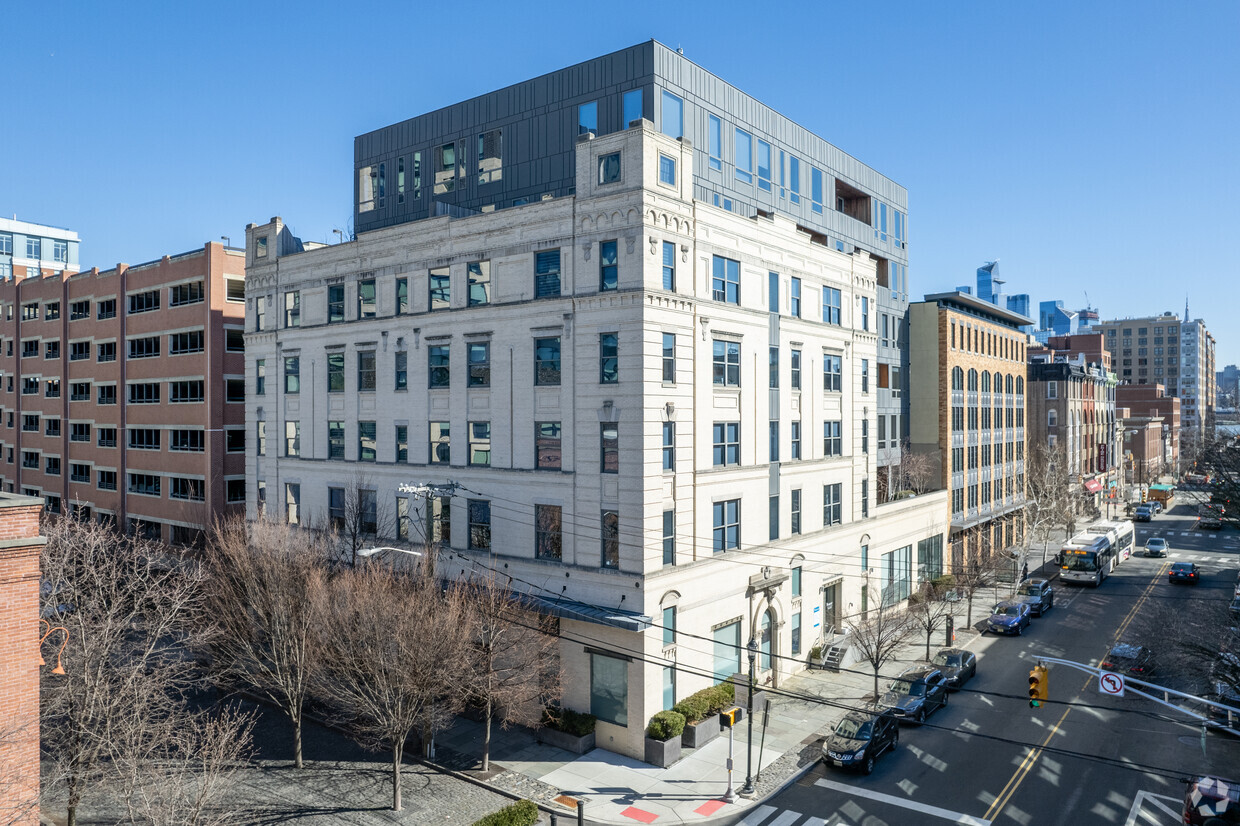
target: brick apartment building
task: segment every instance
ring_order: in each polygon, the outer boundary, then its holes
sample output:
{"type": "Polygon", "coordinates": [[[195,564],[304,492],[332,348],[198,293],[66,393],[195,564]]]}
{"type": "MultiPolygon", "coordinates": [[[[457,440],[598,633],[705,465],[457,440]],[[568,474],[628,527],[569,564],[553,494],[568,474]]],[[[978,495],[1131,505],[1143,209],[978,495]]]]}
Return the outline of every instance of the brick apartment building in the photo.
{"type": "Polygon", "coordinates": [[[40,497],[50,513],[70,512],[117,523],[167,542],[191,542],[216,514],[244,510],[244,254],[210,242],[202,248],[144,264],[76,273],[29,266],[0,282],[0,483],[5,491],[40,497]]]}
{"type": "Polygon", "coordinates": [[[1176,473],[1180,471],[1181,425],[1181,399],[1168,395],[1161,384],[1121,385],[1117,388],[1117,407],[1127,412],[1119,418],[1123,431],[1123,453],[1126,479],[1138,483],[1153,480],[1163,473],[1176,473]]]}

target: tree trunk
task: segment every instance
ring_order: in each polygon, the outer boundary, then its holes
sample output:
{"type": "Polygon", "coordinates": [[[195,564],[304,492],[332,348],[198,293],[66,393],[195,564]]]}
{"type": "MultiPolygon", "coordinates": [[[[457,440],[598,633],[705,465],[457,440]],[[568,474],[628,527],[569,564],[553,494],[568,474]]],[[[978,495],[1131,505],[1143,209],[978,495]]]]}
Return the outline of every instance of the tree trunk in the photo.
{"type": "Polygon", "coordinates": [[[926,639],[926,660],[928,661],[930,657],[931,638],[933,633],[933,628],[928,626],[926,630],[927,630],[926,639]]]}
{"type": "Polygon", "coordinates": [[[492,726],[492,701],[490,696],[488,696],[485,703],[484,716],[484,736],[482,762],[482,771],[485,773],[489,771],[489,752],[491,740],[492,726]]]}
{"type": "Polygon", "coordinates": [[[878,702],[880,696],[879,693],[879,667],[875,666],[873,670],[874,692],[874,701],[878,702]]]}
{"type": "Polygon", "coordinates": [[[394,746],[393,751],[392,780],[393,784],[393,797],[392,810],[401,812],[402,806],[400,775],[400,771],[402,759],[402,743],[397,742],[394,746]]]}
{"type": "Polygon", "coordinates": [[[294,765],[296,769],[303,769],[302,737],[302,717],[300,713],[293,715],[293,731],[294,765]]]}
{"type": "Polygon", "coordinates": [[[970,590],[967,601],[967,626],[971,628],[972,626],[972,619],[973,595],[972,590],[970,590]]]}
{"type": "Polygon", "coordinates": [[[77,821],[76,815],[77,813],[77,809],[76,805],[71,804],[67,807],[66,818],[66,826],[77,826],[77,821]]]}

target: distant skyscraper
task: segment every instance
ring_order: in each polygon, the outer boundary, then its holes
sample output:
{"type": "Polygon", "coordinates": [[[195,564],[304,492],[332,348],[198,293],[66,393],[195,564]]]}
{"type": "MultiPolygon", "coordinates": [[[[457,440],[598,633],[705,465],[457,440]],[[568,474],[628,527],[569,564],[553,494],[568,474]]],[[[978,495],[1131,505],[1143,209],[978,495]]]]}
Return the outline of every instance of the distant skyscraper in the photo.
{"type": "Polygon", "coordinates": [[[1005,282],[999,275],[999,262],[997,258],[995,261],[986,263],[977,269],[977,296],[986,301],[998,304],[997,298],[1002,292],[1001,287],[1005,282]]]}

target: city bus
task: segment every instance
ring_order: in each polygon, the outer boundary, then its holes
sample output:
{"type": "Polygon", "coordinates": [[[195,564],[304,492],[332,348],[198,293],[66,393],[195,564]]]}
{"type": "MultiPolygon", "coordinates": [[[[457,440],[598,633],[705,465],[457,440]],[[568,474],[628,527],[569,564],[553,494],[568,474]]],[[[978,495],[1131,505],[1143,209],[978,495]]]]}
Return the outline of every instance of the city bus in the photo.
{"type": "Polygon", "coordinates": [[[1086,528],[1086,533],[1106,536],[1110,539],[1113,549],[1115,566],[1132,556],[1135,546],[1135,526],[1131,520],[1102,520],[1086,528]]]}
{"type": "Polygon", "coordinates": [[[1106,535],[1084,533],[1070,539],[1061,549],[1061,581],[1070,584],[1089,584],[1097,587],[1113,571],[1115,558],[1111,541],[1106,535]]]}

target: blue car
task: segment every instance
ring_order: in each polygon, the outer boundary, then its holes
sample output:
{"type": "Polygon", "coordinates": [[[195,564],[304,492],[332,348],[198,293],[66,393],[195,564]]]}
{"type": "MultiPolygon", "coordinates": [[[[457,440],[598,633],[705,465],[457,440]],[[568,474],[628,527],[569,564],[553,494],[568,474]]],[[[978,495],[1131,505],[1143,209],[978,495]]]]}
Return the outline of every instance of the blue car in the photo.
{"type": "Polygon", "coordinates": [[[1024,629],[1030,625],[1031,617],[1030,605],[1022,602],[1003,601],[995,605],[986,626],[985,630],[998,634],[1022,635],[1024,629]]]}

